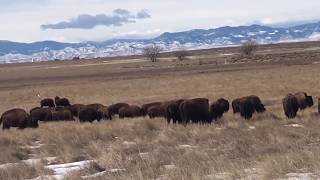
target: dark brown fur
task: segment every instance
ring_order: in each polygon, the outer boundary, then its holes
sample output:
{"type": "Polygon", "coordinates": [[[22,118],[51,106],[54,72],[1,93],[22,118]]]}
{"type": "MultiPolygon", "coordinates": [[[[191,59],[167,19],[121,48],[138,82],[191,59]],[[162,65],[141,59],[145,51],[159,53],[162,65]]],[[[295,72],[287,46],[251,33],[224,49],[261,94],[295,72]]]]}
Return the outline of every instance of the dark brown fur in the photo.
{"type": "Polygon", "coordinates": [[[165,116],[168,124],[172,121],[174,124],[178,122],[178,123],[182,123],[182,120],[179,108],[180,104],[185,100],[181,99],[180,100],[176,100],[164,103],[165,112],[165,116]]]}
{"type": "Polygon", "coordinates": [[[40,125],[38,125],[38,121],[32,121],[29,114],[24,110],[22,109],[12,109],[3,113],[1,117],[0,122],[2,122],[2,128],[5,129],[9,129],[12,127],[18,127],[19,129],[30,128],[36,128],[40,125]]]}
{"type": "Polygon", "coordinates": [[[301,110],[303,110],[309,107],[312,107],[313,105],[313,103],[312,96],[308,96],[307,93],[303,92],[297,92],[299,93],[295,93],[294,96],[297,98],[298,102],[300,111],[301,110]]]}
{"type": "Polygon", "coordinates": [[[80,110],[79,114],[79,118],[80,122],[89,122],[91,123],[96,120],[99,122],[103,117],[102,113],[99,111],[89,107],[89,109],[87,106],[87,108],[80,110]]]}
{"type": "Polygon", "coordinates": [[[201,122],[202,123],[211,123],[212,121],[211,117],[210,119],[209,104],[209,100],[205,98],[195,98],[197,99],[186,100],[181,103],[179,107],[180,113],[182,120],[183,123],[186,124],[191,120],[192,122],[197,123],[201,122]]]}
{"type": "Polygon", "coordinates": [[[296,115],[299,109],[299,102],[295,95],[291,94],[289,94],[284,97],[282,101],[283,105],[284,112],[287,118],[291,119],[296,117],[296,115]]]}
{"type": "Polygon", "coordinates": [[[219,99],[215,102],[211,104],[210,109],[211,117],[216,120],[222,117],[224,113],[229,111],[229,102],[225,99],[221,98],[219,99]]]}
{"type": "Polygon", "coordinates": [[[131,106],[126,106],[119,109],[119,118],[131,118],[143,116],[142,110],[139,106],[133,105],[129,105],[131,106]]]}
{"type": "Polygon", "coordinates": [[[159,106],[152,106],[147,109],[147,113],[149,117],[149,118],[153,119],[151,118],[161,117],[165,117],[165,111],[164,107],[160,105],[161,106],[157,105],[159,106]]]}
{"type": "Polygon", "coordinates": [[[46,107],[51,107],[49,108],[55,107],[55,105],[54,100],[50,98],[46,98],[46,99],[41,100],[40,103],[41,108],[46,107]]]}
{"type": "Polygon", "coordinates": [[[117,104],[113,104],[108,107],[109,114],[112,116],[118,114],[119,114],[119,112],[120,108],[127,107],[131,106],[130,105],[126,103],[115,103],[117,104]]]}
{"type": "Polygon", "coordinates": [[[146,116],[148,112],[148,108],[152,107],[153,106],[159,106],[163,103],[159,102],[155,102],[151,103],[148,103],[141,106],[142,112],[143,112],[143,116],[146,116]]]}
{"type": "Polygon", "coordinates": [[[64,107],[68,107],[71,106],[70,101],[66,98],[61,98],[57,96],[55,98],[55,103],[57,107],[60,106],[64,107]]]}

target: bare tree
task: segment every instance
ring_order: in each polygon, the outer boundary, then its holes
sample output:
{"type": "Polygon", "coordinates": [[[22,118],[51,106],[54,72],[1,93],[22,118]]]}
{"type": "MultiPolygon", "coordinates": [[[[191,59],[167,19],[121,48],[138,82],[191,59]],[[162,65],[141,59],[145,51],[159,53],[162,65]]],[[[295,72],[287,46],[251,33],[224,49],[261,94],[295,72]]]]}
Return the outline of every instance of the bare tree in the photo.
{"type": "Polygon", "coordinates": [[[147,58],[151,60],[151,62],[156,62],[159,56],[161,51],[162,51],[162,48],[161,47],[154,44],[149,46],[148,46],[143,49],[143,55],[147,57],[147,58]]]}
{"type": "Polygon", "coordinates": [[[175,58],[176,56],[179,61],[183,61],[184,60],[188,58],[186,57],[190,56],[190,53],[188,51],[184,50],[179,50],[181,51],[177,51],[173,54],[175,54],[175,58]]]}
{"type": "Polygon", "coordinates": [[[257,42],[253,40],[250,40],[242,44],[241,49],[240,47],[240,51],[242,55],[251,56],[256,52],[258,47],[258,43],[257,42]]]}

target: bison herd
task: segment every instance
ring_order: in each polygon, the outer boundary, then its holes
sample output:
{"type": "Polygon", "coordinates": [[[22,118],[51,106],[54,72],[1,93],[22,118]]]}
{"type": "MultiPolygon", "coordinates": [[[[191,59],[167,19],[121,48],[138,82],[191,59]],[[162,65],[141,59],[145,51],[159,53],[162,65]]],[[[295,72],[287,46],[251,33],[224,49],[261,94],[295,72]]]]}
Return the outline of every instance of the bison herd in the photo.
{"type": "MultiPolygon", "coordinates": [[[[185,125],[189,123],[199,123],[203,124],[207,123],[211,123],[223,117],[223,114],[229,111],[230,105],[229,101],[223,98],[218,99],[210,104],[208,98],[181,99],[163,102],[154,102],[142,105],[143,106],[132,105],[125,103],[118,103],[107,106],[100,104],[91,104],[87,105],[81,104],[71,104],[69,100],[66,98],[55,97],[54,100],[50,98],[44,99],[40,101],[40,107],[32,108],[29,113],[22,109],[12,109],[7,111],[2,114],[0,121],[2,124],[3,129],[8,129],[11,127],[16,127],[23,129],[28,127],[37,129],[39,121],[45,122],[56,121],[71,121],[88,122],[99,121],[103,119],[108,120],[112,120],[116,115],[120,118],[131,118],[148,116],[152,119],[158,117],[162,117],[166,119],[168,123],[177,123],[185,125]]],[[[262,113],[267,110],[261,100],[258,96],[252,95],[235,99],[234,99],[231,104],[234,113],[239,113],[241,117],[248,120],[251,119],[254,113],[262,113]]],[[[287,118],[295,118],[299,110],[303,110],[314,105],[312,96],[308,96],[306,92],[298,92],[300,93],[286,95],[282,100],[284,112],[287,118]]]]}

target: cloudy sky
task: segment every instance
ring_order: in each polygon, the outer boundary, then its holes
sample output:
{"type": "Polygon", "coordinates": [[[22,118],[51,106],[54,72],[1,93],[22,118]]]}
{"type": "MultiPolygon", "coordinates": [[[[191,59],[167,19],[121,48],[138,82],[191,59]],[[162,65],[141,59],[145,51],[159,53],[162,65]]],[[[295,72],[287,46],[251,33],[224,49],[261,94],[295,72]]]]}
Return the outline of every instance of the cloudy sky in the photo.
{"type": "Polygon", "coordinates": [[[165,32],[183,31],[198,28],[208,29],[228,25],[232,26],[256,23],[271,25],[272,24],[285,24],[293,22],[314,21],[320,20],[320,15],[318,11],[320,8],[320,0],[314,0],[303,1],[299,0],[270,0],[266,1],[250,0],[143,0],[0,0],[0,40],[6,40],[22,42],[29,42],[47,40],[51,40],[67,42],[98,41],[114,38],[137,38],[144,37],[149,38],[165,32]]]}

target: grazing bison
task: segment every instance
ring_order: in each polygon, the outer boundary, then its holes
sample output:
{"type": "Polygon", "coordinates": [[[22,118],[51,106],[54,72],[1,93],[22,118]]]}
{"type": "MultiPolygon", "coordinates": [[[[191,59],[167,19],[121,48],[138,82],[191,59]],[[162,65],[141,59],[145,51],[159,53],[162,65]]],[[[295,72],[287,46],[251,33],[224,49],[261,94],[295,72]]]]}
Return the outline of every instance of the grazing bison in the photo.
{"type": "MultiPolygon", "coordinates": [[[[254,112],[261,113],[266,111],[266,110],[259,97],[254,95],[250,95],[252,96],[249,96],[238,98],[232,101],[232,104],[233,112],[236,113],[240,112],[241,114],[241,107],[248,110],[248,112],[252,111],[249,109],[251,109],[248,104],[249,102],[251,105],[252,108],[253,106],[253,114],[254,112]],[[247,101],[245,104],[244,101],[247,101]],[[245,105],[244,107],[242,106],[245,105]]],[[[249,116],[250,112],[247,116],[248,118],[249,116]]],[[[249,119],[253,116],[251,114],[251,117],[249,119]]],[[[243,115],[242,117],[244,117],[243,115]]],[[[247,117],[246,119],[248,119],[247,117]]]]}
{"type": "Polygon", "coordinates": [[[9,129],[12,127],[18,127],[19,129],[30,128],[36,128],[40,125],[38,125],[38,121],[33,121],[30,117],[30,116],[25,110],[21,109],[11,109],[13,110],[9,110],[3,113],[0,119],[0,122],[2,122],[2,127],[5,131],[5,129],[9,129]]]}
{"type": "Polygon", "coordinates": [[[51,121],[52,119],[52,110],[49,108],[32,108],[34,109],[30,110],[30,115],[32,120],[35,121],[51,121]]]}
{"type": "Polygon", "coordinates": [[[251,103],[253,105],[254,109],[257,113],[262,113],[266,111],[266,110],[259,97],[254,95],[250,95],[252,96],[248,96],[247,98],[251,103]]]}
{"type": "Polygon", "coordinates": [[[190,120],[195,123],[201,122],[204,123],[211,123],[212,121],[211,117],[210,119],[209,104],[209,100],[205,98],[195,98],[197,99],[186,100],[181,103],[179,107],[181,117],[184,124],[187,124],[190,120]]]}
{"type": "Polygon", "coordinates": [[[143,114],[142,110],[139,106],[133,105],[129,105],[131,106],[126,106],[119,109],[119,118],[131,118],[143,116],[143,114]]]}
{"type": "Polygon", "coordinates": [[[283,105],[284,112],[287,118],[291,119],[296,117],[296,115],[299,109],[299,102],[296,96],[292,94],[289,94],[284,97],[282,101],[283,105]]]}
{"type": "Polygon", "coordinates": [[[86,106],[82,104],[74,104],[69,107],[69,108],[73,116],[78,117],[79,117],[79,114],[80,110],[87,108],[86,107],[86,106]]]}
{"type": "Polygon", "coordinates": [[[165,111],[165,116],[167,120],[168,124],[172,121],[174,124],[178,122],[178,123],[182,123],[182,120],[179,108],[180,104],[185,100],[181,99],[179,100],[177,100],[164,103],[165,111]]]}
{"type": "Polygon", "coordinates": [[[239,113],[240,111],[240,104],[241,98],[236,98],[238,99],[234,99],[232,102],[232,106],[234,114],[235,113],[239,113]]]}
{"type": "Polygon", "coordinates": [[[101,121],[99,120],[101,120],[103,116],[101,112],[96,110],[92,108],[88,108],[88,107],[84,109],[81,109],[79,113],[79,118],[80,122],[89,122],[91,123],[96,120],[99,122],[101,121]]]}
{"type": "Polygon", "coordinates": [[[54,100],[50,98],[47,98],[42,100],[41,99],[40,104],[41,108],[46,107],[50,107],[51,108],[55,107],[55,105],[54,100]]]}
{"type": "Polygon", "coordinates": [[[249,100],[251,99],[243,98],[239,100],[239,105],[240,113],[241,117],[242,117],[247,120],[251,119],[253,114],[255,110],[255,108],[251,101],[249,100]]]}
{"type": "Polygon", "coordinates": [[[147,113],[149,117],[150,118],[152,119],[158,117],[165,117],[165,108],[163,106],[159,105],[160,106],[152,106],[147,109],[147,113]]]}
{"type": "Polygon", "coordinates": [[[303,110],[309,107],[312,107],[314,103],[313,102],[312,96],[308,96],[307,93],[303,92],[297,92],[299,93],[295,93],[294,96],[297,98],[300,111],[301,110],[303,110]]]}
{"type": "Polygon", "coordinates": [[[155,106],[159,106],[163,103],[159,102],[152,102],[154,103],[150,103],[142,105],[141,107],[143,114],[143,116],[146,116],[148,112],[148,108],[155,106]]]}
{"type": "Polygon", "coordinates": [[[74,121],[75,119],[73,117],[72,112],[68,109],[64,108],[66,109],[56,109],[52,110],[52,121],[74,121]]]}
{"type": "Polygon", "coordinates": [[[102,114],[103,118],[103,119],[112,120],[112,117],[109,112],[108,107],[104,106],[106,107],[101,107],[96,111],[98,111],[102,114]]]}
{"type": "Polygon", "coordinates": [[[229,111],[229,102],[225,99],[221,98],[216,101],[217,102],[212,103],[210,107],[211,117],[216,120],[222,117],[224,113],[229,111]]]}
{"type": "Polygon", "coordinates": [[[70,101],[66,98],[61,98],[57,96],[55,98],[55,103],[57,107],[59,106],[63,107],[67,107],[71,106],[70,101]]]}
{"type": "Polygon", "coordinates": [[[110,105],[108,108],[109,114],[112,116],[118,114],[119,116],[119,110],[124,107],[129,107],[130,105],[126,103],[115,103],[117,104],[110,105]]]}
{"type": "Polygon", "coordinates": [[[105,106],[101,104],[97,103],[93,104],[91,104],[87,105],[88,108],[92,108],[96,110],[101,109],[99,108],[104,108],[105,106]]]}

